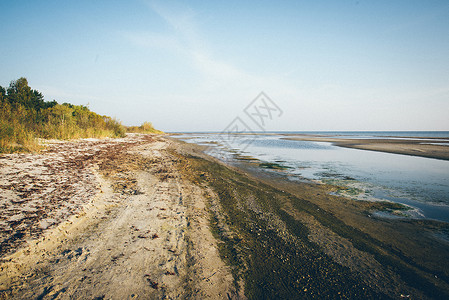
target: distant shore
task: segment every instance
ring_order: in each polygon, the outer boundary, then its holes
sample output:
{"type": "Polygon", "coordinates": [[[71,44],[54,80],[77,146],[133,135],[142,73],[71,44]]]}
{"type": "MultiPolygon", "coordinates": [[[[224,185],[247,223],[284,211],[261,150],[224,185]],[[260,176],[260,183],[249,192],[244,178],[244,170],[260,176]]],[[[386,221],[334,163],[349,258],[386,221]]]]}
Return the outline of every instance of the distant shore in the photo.
{"type": "Polygon", "coordinates": [[[350,138],[339,138],[315,135],[306,135],[286,134],[284,139],[290,140],[324,142],[331,142],[336,146],[350,148],[398,154],[408,155],[445,160],[449,160],[449,145],[445,145],[449,141],[441,141],[440,139],[419,137],[397,138],[360,139],[350,138]]]}

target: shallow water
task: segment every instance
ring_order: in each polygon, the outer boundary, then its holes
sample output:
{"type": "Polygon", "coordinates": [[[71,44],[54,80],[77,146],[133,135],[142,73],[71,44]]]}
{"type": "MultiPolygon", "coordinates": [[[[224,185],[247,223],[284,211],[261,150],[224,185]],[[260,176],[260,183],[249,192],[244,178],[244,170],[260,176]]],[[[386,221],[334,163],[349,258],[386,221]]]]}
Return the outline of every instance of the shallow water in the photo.
{"type": "Polygon", "coordinates": [[[388,200],[409,205],[416,208],[416,216],[440,220],[449,222],[449,161],[387,153],[336,147],[330,143],[318,142],[284,140],[282,135],[235,136],[224,141],[222,136],[215,134],[196,134],[177,137],[186,141],[210,146],[210,154],[224,160],[232,159],[237,154],[251,156],[265,162],[276,163],[289,168],[283,171],[291,175],[291,179],[302,179],[317,180],[343,186],[350,187],[352,192],[351,197],[355,199],[388,200]]]}
{"type": "Polygon", "coordinates": [[[295,131],[290,132],[284,132],[282,133],[295,134],[302,134],[321,135],[333,137],[352,138],[385,138],[387,137],[404,138],[416,137],[421,138],[442,138],[449,139],[449,131],[295,131]]]}

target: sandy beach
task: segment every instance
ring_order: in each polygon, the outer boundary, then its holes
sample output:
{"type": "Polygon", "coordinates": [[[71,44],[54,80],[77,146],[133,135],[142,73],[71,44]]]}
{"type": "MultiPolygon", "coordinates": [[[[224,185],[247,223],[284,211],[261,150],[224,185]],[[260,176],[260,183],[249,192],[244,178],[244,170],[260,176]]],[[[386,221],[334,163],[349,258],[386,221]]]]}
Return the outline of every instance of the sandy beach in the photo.
{"type": "MultiPolygon", "coordinates": [[[[437,299],[449,297],[448,223],[426,220],[376,218],[372,212],[395,209],[388,204],[353,200],[329,194],[335,187],[310,183],[297,183],[286,180],[282,174],[275,175],[262,172],[253,165],[243,162],[238,167],[230,167],[202,153],[200,147],[157,135],[130,134],[124,139],[88,139],[66,142],[49,141],[47,149],[38,154],[9,154],[0,156],[1,189],[0,216],[1,235],[0,264],[0,299],[165,299],[238,299],[285,298],[404,298],[437,299]]],[[[352,141],[339,141],[348,147],[352,141]]],[[[367,143],[371,148],[379,143],[367,143]]]]}
{"type": "Polygon", "coordinates": [[[2,184],[1,231],[2,235],[0,287],[2,298],[39,299],[75,299],[178,298],[182,297],[198,299],[236,297],[237,293],[229,269],[219,257],[216,241],[207,227],[208,217],[205,206],[206,202],[199,188],[182,179],[174,165],[176,159],[165,151],[171,142],[164,139],[135,135],[125,139],[87,140],[52,144],[47,151],[40,154],[22,154],[6,155],[1,158],[2,184]]]}

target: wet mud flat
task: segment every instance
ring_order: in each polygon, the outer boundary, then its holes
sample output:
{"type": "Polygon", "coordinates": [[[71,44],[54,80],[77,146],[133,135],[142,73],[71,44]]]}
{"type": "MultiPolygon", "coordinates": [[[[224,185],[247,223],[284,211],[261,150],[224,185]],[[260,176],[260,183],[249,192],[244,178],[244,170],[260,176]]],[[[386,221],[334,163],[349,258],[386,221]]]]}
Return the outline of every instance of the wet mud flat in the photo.
{"type": "Polygon", "coordinates": [[[211,229],[220,241],[220,252],[224,260],[232,266],[235,280],[244,282],[245,295],[252,299],[286,298],[290,299],[325,298],[353,299],[358,298],[404,298],[439,299],[449,297],[448,239],[437,237],[446,236],[449,231],[448,223],[428,220],[415,220],[407,218],[387,219],[375,217],[375,212],[397,209],[387,202],[354,201],[348,198],[330,195],[335,186],[290,181],[283,173],[262,172],[259,166],[244,161],[235,168],[227,166],[220,162],[193,153],[185,155],[188,170],[186,174],[192,182],[203,187],[210,202],[211,229]]]}

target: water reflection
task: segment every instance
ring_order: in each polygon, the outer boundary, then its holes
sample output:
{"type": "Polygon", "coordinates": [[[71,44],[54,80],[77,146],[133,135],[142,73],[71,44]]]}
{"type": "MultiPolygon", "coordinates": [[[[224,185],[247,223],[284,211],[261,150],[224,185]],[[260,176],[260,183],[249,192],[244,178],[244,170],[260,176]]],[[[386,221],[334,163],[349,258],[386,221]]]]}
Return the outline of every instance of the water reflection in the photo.
{"type": "Polygon", "coordinates": [[[288,167],[287,171],[293,175],[313,180],[331,181],[354,186],[365,191],[361,195],[366,198],[384,199],[402,203],[418,208],[425,217],[449,221],[449,161],[370,151],[337,147],[330,143],[287,140],[282,139],[281,135],[254,136],[250,145],[245,145],[245,149],[241,150],[241,145],[238,137],[231,143],[222,143],[219,134],[205,134],[203,135],[191,135],[178,137],[189,142],[202,143],[218,142],[212,145],[221,151],[216,153],[229,160],[234,152],[253,157],[268,162],[279,162],[288,167]]]}

